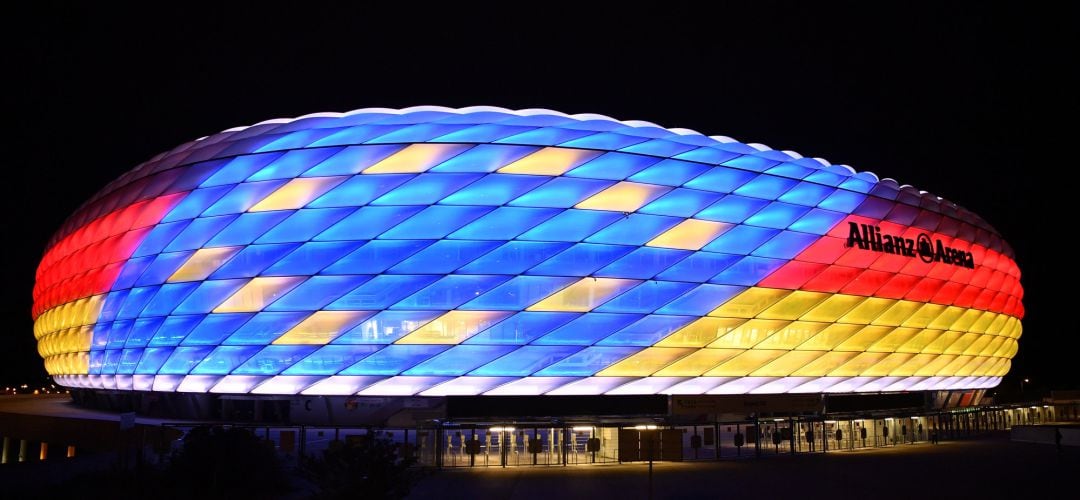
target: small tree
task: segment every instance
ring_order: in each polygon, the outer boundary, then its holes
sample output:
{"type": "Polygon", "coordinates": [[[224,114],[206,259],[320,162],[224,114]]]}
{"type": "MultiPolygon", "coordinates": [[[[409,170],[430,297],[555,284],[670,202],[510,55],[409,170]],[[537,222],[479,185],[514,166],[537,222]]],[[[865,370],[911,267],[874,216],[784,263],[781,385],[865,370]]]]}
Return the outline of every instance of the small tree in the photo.
{"type": "Polygon", "coordinates": [[[283,472],[282,465],[271,443],[260,439],[247,430],[234,427],[195,427],[184,437],[182,448],[174,452],[164,472],[164,489],[181,498],[276,498],[289,489],[289,483],[283,472]]]}
{"type": "Polygon", "coordinates": [[[334,441],[320,458],[306,459],[303,464],[304,476],[314,483],[316,490],[312,498],[329,500],[350,498],[381,499],[402,499],[408,494],[416,477],[416,471],[410,468],[417,461],[406,446],[397,444],[380,432],[370,431],[366,435],[354,437],[346,442],[334,441]]]}

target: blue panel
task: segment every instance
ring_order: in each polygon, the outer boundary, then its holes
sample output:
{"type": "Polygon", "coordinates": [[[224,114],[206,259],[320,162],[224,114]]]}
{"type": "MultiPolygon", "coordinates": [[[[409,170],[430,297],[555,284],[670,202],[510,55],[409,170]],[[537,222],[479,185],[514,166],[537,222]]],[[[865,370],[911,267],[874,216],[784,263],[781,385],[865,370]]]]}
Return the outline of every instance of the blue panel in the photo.
{"type": "Polygon", "coordinates": [[[226,375],[243,363],[262,348],[261,346],[218,346],[201,362],[191,370],[190,374],[207,375],[226,375]]]}
{"type": "Polygon", "coordinates": [[[227,192],[232,189],[232,185],[226,185],[199,189],[190,193],[165,216],[160,222],[169,222],[186,219],[192,219],[198,216],[227,192]]]}
{"type": "Polygon", "coordinates": [[[621,180],[640,171],[645,168],[658,162],[658,158],[633,154],[614,152],[608,152],[566,173],[565,176],[598,179],[621,180]]]}
{"type": "Polygon", "coordinates": [[[423,289],[393,305],[392,309],[447,310],[452,309],[480,295],[507,280],[508,276],[498,275],[449,275],[443,277],[433,284],[423,289]]]}
{"type": "Polygon", "coordinates": [[[178,252],[158,254],[144,272],[134,284],[136,286],[156,285],[165,282],[195,251],[178,252]]]}
{"type": "Polygon", "coordinates": [[[392,343],[406,334],[443,315],[444,311],[382,311],[364,321],[355,327],[334,339],[332,344],[387,344],[392,343]]]}
{"type": "Polygon", "coordinates": [[[220,313],[207,315],[187,336],[182,342],[183,345],[217,345],[255,315],[251,313],[220,313]]]}
{"type": "Polygon", "coordinates": [[[673,186],[679,186],[713,168],[702,164],[676,160],[668,159],[654,165],[632,176],[628,180],[636,182],[673,186]]]}
{"type": "Polygon", "coordinates": [[[645,138],[630,136],[615,133],[605,132],[596,134],[565,142],[560,144],[561,147],[584,148],[588,149],[609,150],[614,150],[618,149],[645,141],[645,138]]]}
{"type": "Polygon", "coordinates": [[[758,174],[737,169],[721,167],[714,167],[707,172],[685,183],[685,187],[723,193],[730,193],[755,178],[758,174]]]}
{"type": "Polygon", "coordinates": [[[736,190],[734,194],[765,199],[774,200],[796,185],[799,181],[778,177],[772,176],[767,175],[761,175],[736,190]]]}
{"type": "Polygon", "coordinates": [[[386,308],[418,290],[436,281],[440,277],[429,275],[381,275],[367,282],[329,305],[325,309],[336,310],[376,310],[386,308]]]}
{"type": "Polygon", "coordinates": [[[299,149],[290,151],[252,175],[246,181],[251,182],[278,179],[288,179],[296,177],[341,150],[341,148],[312,148],[310,149],[299,149]]]}
{"type": "Polygon", "coordinates": [[[380,349],[380,345],[327,345],[291,366],[282,373],[286,375],[333,375],[345,368],[354,364],[370,354],[380,349]]]}
{"type": "Polygon", "coordinates": [[[527,376],[537,371],[564,359],[583,348],[576,346],[524,346],[475,370],[469,375],[478,376],[527,376]]]}
{"type": "MultiPolygon", "coordinates": [[[[248,245],[261,236],[267,231],[291,215],[293,211],[273,211],[269,212],[243,213],[227,227],[214,236],[205,246],[212,247],[244,245],[248,245]]],[[[196,220],[193,226],[199,221],[196,220]]]]}
{"type": "Polygon", "coordinates": [[[609,277],[643,279],[648,279],[674,265],[694,252],[685,250],[650,247],[641,247],[594,273],[597,277],[609,277]]]}
{"type": "Polygon", "coordinates": [[[117,374],[133,374],[136,367],[143,353],[143,349],[139,348],[132,349],[123,349],[116,371],[117,374]]]}
{"type": "Polygon", "coordinates": [[[712,147],[700,147],[700,148],[676,155],[675,158],[692,161],[714,164],[719,164],[731,159],[738,157],[740,154],[712,147]]]}
{"type": "Polygon", "coordinates": [[[144,349],[143,355],[136,368],[134,373],[139,374],[157,374],[161,367],[172,353],[173,347],[160,347],[158,348],[150,348],[144,349]]]}
{"type": "Polygon", "coordinates": [[[397,125],[363,125],[349,128],[338,132],[312,143],[312,147],[331,145],[360,144],[372,138],[384,135],[398,129],[405,128],[407,125],[399,124],[397,125]]]}
{"type": "Polygon", "coordinates": [[[721,198],[723,195],[711,192],[682,188],[678,188],[669,192],[639,209],[639,212],[680,217],[690,217],[721,198]]]}
{"type": "Polygon", "coordinates": [[[590,345],[602,338],[640,319],[643,315],[633,314],[587,313],[554,331],[532,342],[537,345],[590,345]]]}
{"type": "Polygon", "coordinates": [[[604,243],[622,245],[632,245],[639,246],[649,241],[659,234],[681,222],[682,218],[640,214],[634,213],[592,235],[586,241],[592,243],[604,243]]]}
{"type": "Polygon", "coordinates": [[[501,245],[501,242],[493,241],[463,241],[441,240],[419,252],[389,270],[390,273],[414,274],[447,274],[501,245]]]}
{"type": "Polygon", "coordinates": [[[538,129],[518,134],[495,141],[495,143],[516,144],[545,145],[552,145],[561,143],[575,138],[582,137],[594,134],[594,131],[584,130],[573,130],[554,127],[544,127],[538,129]]]}
{"type": "Polygon", "coordinates": [[[501,240],[509,240],[561,212],[559,208],[500,207],[474,221],[451,234],[449,238],[462,239],[501,240]]]}
{"type": "Polygon", "coordinates": [[[568,208],[614,184],[614,181],[557,177],[508,203],[514,206],[568,208]]]}
{"type": "Polygon", "coordinates": [[[267,181],[239,184],[201,214],[205,217],[218,215],[242,213],[288,182],[284,180],[267,181]]]}
{"type": "Polygon", "coordinates": [[[779,230],[740,225],[732,228],[702,248],[707,251],[745,255],[750,253],[763,243],[780,232],[779,230]]]}
{"type": "Polygon", "coordinates": [[[818,205],[819,207],[843,213],[852,213],[863,201],[866,195],[843,190],[837,190],[818,205]]]}
{"type": "Polygon", "coordinates": [[[103,374],[114,374],[119,363],[122,351],[118,349],[110,350],[105,351],[105,357],[100,372],[103,374]]]}
{"type": "Polygon", "coordinates": [[[363,207],[318,235],[314,240],[368,240],[374,238],[388,229],[395,227],[398,223],[420,212],[424,208],[417,206],[404,206],[398,207],[383,206],[379,207],[363,207]]]}
{"type": "Polygon", "coordinates": [[[370,203],[374,205],[427,205],[435,203],[450,194],[480,178],[484,174],[460,173],[449,173],[439,174],[422,174],[411,180],[397,187],[370,203]]]}
{"type": "Polygon", "coordinates": [[[252,174],[283,155],[283,153],[276,153],[255,154],[236,157],[201,184],[202,187],[225,185],[233,185],[241,182],[252,174]]]}
{"type": "Polygon", "coordinates": [[[258,151],[276,151],[302,148],[317,140],[341,130],[342,128],[331,129],[327,128],[310,128],[292,131],[259,148],[258,151]]]}
{"type": "Polygon", "coordinates": [[[611,365],[639,351],[639,347],[589,347],[535,373],[536,376],[590,376],[611,365]]]}
{"type": "Polygon", "coordinates": [[[109,332],[106,345],[106,349],[118,349],[123,347],[126,341],[134,322],[133,320],[120,320],[112,323],[109,332]]]}
{"type": "Polygon", "coordinates": [[[837,186],[848,178],[847,177],[823,170],[820,170],[807,176],[804,180],[808,182],[812,182],[829,186],[837,186]]]}
{"type": "Polygon", "coordinates": [[[249,281],[245,279],[232,279],[230,280],[216,280],[200,282],[198,288],[192,293],[174,310],[174,314],[202,314],[209,313],[249,281]]]}
{"type": "Polygon", "coordinates": [[[330,241],[326,242],[311,242],[305,243],[287,256],[283,258],[264,271],[262,275],[271,276],[309,275],[317,273],[340,258],[359,248],[364,243],[356,241],[330,241]]]}
{"type": "Polygon", "coordinates": [[[822,235],[826,234],[845,217],[845,214],[816,208],[811,210],[805,215],[797,221],[789,226],[789,229],[814,234],[822,235]]]}
{"type": "Polygon", "coordinates": [[[710,284],[703,284],[683,296],[673,301],[657,311],[658,314],[690,315],[699,316],[704,316],[747,288],[744,287],[710,284]]]}
{"type": "Polygon", "coordinates": [[[624,346],[652,346],[661,339],[684,326],[697,318],[692,316],[670,316],[650,315],[605,338],[597,343],[597,345],[624,346]]]}
{"type": "Polygon", "coordinates": [[[468,127],[470,125],[460,124],[429,123],[431,122],[412,125],[369,140],[370,143],[402,143],[427,142],[434,138],[443,136],[468,127]]]}
{"type": "Polygon", "coordinates": [[[165,346],[177,346],[197,324],[203,319],[203,315],[192,315],[188,316],[168,316],[150,341],[148,345],[152,347],[165,346]]]}
{"type": "Polygon", "coordinates": [[[586,276],[632,251],[635,247],[620,245],[607,245],[580,243],[528,270],[526,274],[553,276],[586,276]]]}
{"type": "Polygon", "coordinates": [[[646,314],[651,312],[694,287],[693,283],[657,281],[647,281],[596,308],[596,312],[621,313],[639,313],[646,314]]]}
{"type": "Polygon", "coordinates": [[[836,190],[835,189],[814,183],[806,182],[802,182],[778,198],[781,201],[806,206],[815,206],[836,190]]]}
{"type": "Polygon", "coordinates": [[[250,344],[255,345],[265,345],[271,343],[280,336],[294,327],[311,314],[307,311],[293,312],[264,312],[258,313],[230,335],[223,343],[227,344],[238,345],[250,344]]]}
{"type": "Polygon", "coordinates": [[[131,319],[137,317],[144,307],[152,298],[159,288],[158,286],[135,288],[131,289],[120,308],[116,318],[121,319],[131,319]]]}
{"type": "Polygon", "coordinates": [[[782,259],[791,259],[800,253],[812,244],[820,239],[819,235],[810,234],[791,231],[784,231],[759,247],[752,255],[782,259]]]}
{"type": "Polygon", "coordinates": [[[786,260],[774,259],[752,256],[747,256],[710,280],[709,282],[735,285],[750,286],[756,285],[759,281],[781,267],[787,262],[786,260]]]}
{"type": "Polygon", "coordinates": [[[174,239],[165,247],[164,251],[171,252],[171,251],[190,250],[201,248],[207,241],[237,218],[237,215],[228,215],[215,217],[195,219],[174,239]]]}
{"type": "Polygon", "coordinates": [[[852,178],[845,181],[839,185],[839,188],[847,190],[854,191],[861,193],[868,193],[873,188],[874,184],[870,182],[854,178],[852,178]]]}
{"type": "Polygon", "coordinates": [[[549,180],[551,177],[530,175],[496,174],[490,174],[441,200],[439,204],[462,205],[501,205],[532,189],[549,180]]]}
{"type": "Polygon", "coordinates": [[[298,244],[273,244],[269,245],[252,245],[244,248],[210,275],[210,279],[244,278],[257,276],[265,269],[301,245],[298,244]]]}
{"type": "Polygon", "coordinates": [[[747,219],[744,224],[778,229],[782,229],[787,227],[804,214],[810,210],[806,207],[779,202],[774,202],[747,219]]]}
{"type": "MultiPolygon", "coordinates": [[[[465,129],[440,136],[435,140],[438,142],[487,143],[508,136],[532,130],[535,127],[509,126],[489,123],[471,126],[465,129]]],[[[501,146],[484,144],[478,147],[488,146],[483,155],[491,155],[497,153],[500,148],[516,148],[522,146],[501,146]]]]}
{"type": "Polygon", "coordinates": [[[164,323],[165,317],[152,317],[150,318],[140,318],[134,321],[133,327],[124,344],[125,348],[138,347],[145,347],[163,323],[164,323]]]}
{"type": "Polygon", "coordinates": [[[106,296],[103,307],[97,319],[98,322],[105,322],[114,320],[123,304],[126,300],[129,290],[112,291],[106,296]]]}
{"type": "Polygon", "coordinates": [[[513,241],[505,244],[462,268],[458,270],[459,273],[480,274],[490,274],[494,273],[509,274],[518,274],[553,255],[569,247],[571,243],[556,243],[513,241]]]}
{"type": "Polygon", "coordinates": [[[412,174],[374,174],[372,175],[357,175],[338,185],[321,196],[310,202],[307,206],[313,208],[348,207],[353,207],[365,205],[397,186],[416,176],[412,174]]]}
{"type": "Polygon", "coordinates": [[[212,351],[213,346],[193,346],[191,347],[178,347],[158,371],[159,374],[180,375],[185,375],[200,362],[212,351]]]}
{"type": "Polygon", "coordinates": [[[449,345],[390,345],[342,371],[339,375],[396,375],[448,349],[449,345]]]}
{"type": "MultiPolygon", "coordinates": [[[[430,172],[470,172],[483,173],[492,172],[539,149],[534,146],[513,146],[481,144],[465,152],[447,160],[432,168],[430,172]]],[[[448,138],[444,137],[440,141],[444,141],[448,138]]]]}
{"type": "Polygon", "coordinates": [[[519,239],[528,240],[555,241],[569,241],[573,242],[580,241],[606,226],[624,217],[623,213],[606,211],[569,209],[518,237],[519,239]]]}
{"type": "MultiPolygon", "coordinates": [[[[235,369],[234,374],[253,375],[276,375],[314,352],[319,346],[301,345],[272,345],[266,347],[235,369]]],[[[259,350],[258,346],[253,349],[259,350]]]]}
{"type": "Polygon", "coordinates": [[[228,164],[231,159],[223,158],[222,159],[200,162],[192,165],[188,168],[182,169],[177,176],[174,182],[171,183],[165,192],[178,192],[191,191],[195,189],[213,174],[219,171],[224,165],[228,164]]]}
{"type": "Polygon", "coordinates": [[[696,218],[733,223],[740,223],[750,216],[763,208],[770,203],[766,201],[734,195],[729,195],[697,214],[696,218]]]}
{"type": "Polygon", "coordinates": [[[655,156],[666,157],[672,156],[690,150],[695,149],[695,146],[675,142],[661,139],[655,139],[650,141],[623,148],[622,151],[655,156]]]}
{"type": "Polygon", "coordinates": [[[518,276],[507,282],[467,303],[459,308],[467,310],[521,310],[529,306],[578,280],[577,278],[561,277],[518,276]]]}
{"type": "Polygon", "coordinates": [[[90,351],[89,356],[88,373],[93,375],[96,374],[100,374],[103,366],[104,365],[105,351],[90,351]]]}
{"type": "Polygon", "coordinates": [[[157,254],[189,225],[191,221],[184,220],[175,222],[159,224],[153,228],[132,255],[133,258],[149,255],[157,254]]]}
{"type": "Polygon", "coordinates": [[[162,285],[159,291],[141,312],[141,316],[164,316],[170,314],[176,306],[198,287],[199,282],[187,282],[185,283],[173,283],[162,285]]]}
{"type": "Polygon", "coordinates": [[[99,322],[93,326],[91,350],[98,350],[105,349],[111,329],[112,322],[99,322]]]}
{"type": "Polygon", "coordinates": [[[783,162],[767,170],[766,173],[779,176],[797,179],[801,179],[814,172],[816,170],[790,162],[783,162]]]}
{"type": "Polygon", "coordinates": [[[581,315],[580,313],[558,312],[520,312],[473,336],[463,343],[468,344],[495,344],[524,345],[556,328],[562,326],[581,315]]]}
{"type": "Polygon", "coordinates": [[[303,173],[302,177],[313,177],[357,174],[368,167],[404,148],[403,145],[394,144],[392,145],[369,145],[348,147],[311,168],[303,173]]]}
{"type": "Polygon", "coordinates": [[[759,156],[751,155],[746,155],[724,162],[723,165],[756,172],[762,172],[780,163],[780,162],[763,158],[759,156]]]}
{"type": "Polygon", "coordinates": [[[348,207],[341,208],[313,209],[300,209],[257,239],[255,243],[278,243],[307,241],[327,228],[352,213],[355,209],[348,207]]]}
{"type": "MultiPolygon", "coordinates": [[[[421,212],[391,228],[378,237],[382,239],[439,239],[490,211],[493,207],[463,206],[437,206],[425,207],[421,212]]],[[[379,208],[383,207],[366,207],[358,212],[379,208]]],[[[367,222],[371,225],[371,219],[367,222]]]]}
{"type": "Polygon", "coordinates": [[[476,345],[458,345],[406,371],[402,375],[417,376],[459,376],[508,353],[517,347],[514,346],[476,345]]]}
{"type": "Polygon", "coordinates": [[[377,240],[368,242],[361,247],[323,270],[323,274],[378,274],[397,263],[432,243],[431,241],[419,240],[377,240]]]}
{"type": "Polygon", "coordinates": [[[154,260],[157,256],[151,255],[130,259],[126,261],[120,273],[112,285],[111,290],[117,290],[130,288],[139,277],[154,260]]]}
{"type": "Polygon", "coordinates": [[[340,276],[313,276],[264,309],[268,311],[312,311],[319,310],[370,279],[370,275],[344,275],[340,276]]]}

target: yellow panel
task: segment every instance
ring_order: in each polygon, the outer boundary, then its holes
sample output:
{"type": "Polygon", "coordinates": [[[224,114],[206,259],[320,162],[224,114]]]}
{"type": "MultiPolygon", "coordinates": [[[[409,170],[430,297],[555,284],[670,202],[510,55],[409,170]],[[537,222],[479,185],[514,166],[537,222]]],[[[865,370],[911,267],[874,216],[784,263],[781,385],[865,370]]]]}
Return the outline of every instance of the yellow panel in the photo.
{"type": "Polygon", "coordinates": [[[646,246],[691,250],[698,250],[729,229],[733,224],[695,219],[686,219],[648,242],[646,246]]]}
{"type": "Polygon", "coordinates": [[[1011,367],[1011,360],[1001,360],[1005,362],[1000,364],[992,374],[994,376],[1003,376],[1007,374],[1011,367]]]}
{"type": "MultiPolygon", "coordinates": [[[[961,356],[961,358],[968,358],[966,363],[961,366],[956,367],[954,372],[952,374],[955,376],[971,376],[976,368],[982,364],[986,359],[973,356],[961,356]]],[[[949,370],[954,368],[954,365],[959,362],[955,359],[954,362],[947,366],[945,370],[949,370]]]]}
{"type": "Polygon", "coordinates": [[[742,292],[721,306],[709,313],[710,316],[751,318],[792,292],[788,290],[756,287],[752,287],[742,292]]]}
{"type": "Polygon", "coordinates": [[[638,280],[586,277],[527,308],[530,311],[557,311],[588,312],[606,301],[629,286],[639,282],[638,280]]]}
{"type": "Polygon", "coordinates": [[[237,312],[256,312],[262,309],[292,287],[306,279],[306,277],[255,277],[213,310],[214,313],[237,312]]]}
{"type": "Polygon", "coordinates": [[[981,336],[975,333],[966,333],[945,349],[945,354],[961,354],[973,343],[981,336]]]}
{"type": "Polygon", "coordinates": [[[898,301],[897,300],[869,297],[839,319],[838,322],[860,324],[868,324],[898,301]]]}
{"type": "Polygon", "coordinates": [[[892,331],[893,327],[877,326],[866,326],[856,334],[852,336],[834,349],[840,351],[865,351],[872,345],[882,339],[892,331]]]}
{"type": "MultiPolygon", "coordinates": [[[[897,328],[879,341],[873,344],[868,350],[878,352],[897,352],[899,348],[916,335],[920,333],[922,330],[911,328],[897,328]]],[[[917,351],[908,351],[912,353],[917,351]]]]}
{"type": "Polygon", "coordinates": [[[999,335],[1012,338],[1014,329],[1016,328],[1016,324],[1018,320],[1014,317],[1005,315],[1001,315],[1007,319],[1002,326],[999,335]]]}
{"type": "Polygon", "coordinates": [[[939,355],[931,354],[916,354],[888,373],[888,376],[914,376],[920,368],[925,366],[937,358],[939,355]]]}
{"type": "Polygon", "coordinates": [[[997,337],[990,335],[983,334],[964,350],[963,354],[968,355],[978,355],[997,337]]]}
{"type": "Polygon", "coordinates": [[[660,347],[702,347],[726,334],[746,320],[734,318],[724,318],[702,317],[683,327],[655,344],[660,347]]]}
{"type": "Polygon", "coordinates": [[[622,181],[578,203],[575,207],[579,209],[604,210],[622,212],[633,212],[660,194],[670,189],[665,186],[650,184],[622,181]]]}
{"type": "Polygon", "coordinates": [[[585,162],[600,154],[600,152],[587,150],[551,147],[547,147],[522,158],[499,169],[498,173],[506,173],[559,176],[563,174],[572,168],[585,162]]]}
{"type": "Polygon", "coordinates": [[[824,352],[816,351],[790,351],[759,369],[751,373],[750,376],[782,377],[787,376],[825,354],[824,352]]]}
{"type": "Polygon", "coordinates": [[[294,344],[325,345],[340,335],[345,328],[352,326],[358,321],[373,314],[375,311],[316,311],[273,342],[273,344],[294,344]]]}
{"type": "Polygon", "coordinates": [[[928,329],[924,330],[923,329],[896,350],[900,352],[915,352],[913,353],[923,352],[925,348],[941,336],[944,332],[937,330],[931,330],[928,329]]]}
{"type": "Polygon", "coordinates": [[[990,324],[995,320],[998,314],[987,311],[982,313],[977,320],[968,328],[969,331],[977,333],[985,333],[990,324]]]}
{"type": "Polygon", "coordinates": [[[96,323],[104,303],[105,294],[93,296],[89,299],[84,317],[82,321],[82,325],[88,325],[96,323]]]}
{"type": "Polygon", "coordinates": [[[343,181],[345,177],[313,177],[311,178],[294,178],[271,194],[250,208],[249,212],[298,209],[304,206],[327,191],[332,187],[343,181]]]}
{"type": "Polygon", "coordinates": [[[1000,357],[1011,358],[1013,354],[1015,354],[1017,346],[1017,342],[1013,339],[1005,338],[1001,345],[1000,345],[996,351],[991,354],[995,357],[1000,357]]]}
{"type": "Polygon", "coordinates": [[[654,376],[699,376],[723,362],[745,351],[733,349],[712,349],[706,348],[697,350],[691,354],[656,372],[654,376]]]}
{"type": "Polygon", "coordinates": [[[985,333],[996,335],[1003,335],[1006,327],[1011,317],[1004,314],[997,314],[991,324],[986,328],[985,333]]]}
{"type": "Polygon", "coordinates": [[[888,326],[898,326],[912,316],[922,305],[922,303],[902,300],[897,302],[891,307],[872,321],[872,324],[888,326]]]}
{"type": "Polygon", "coordinates": [[[867,376],[886,376],[892,371],[903,365],[908,360],[916,355],[908,353],[892,353],[887,356],[863,372],[862,375],[867,376]]]}
{"type": "Polygon", "coordinates": [[[424,172],[443,161],[457,150],[460,150],[462,146],[457,144],[412,144],[371,166],[364,170],[361,174],[412,173],[424,172]]]}
{"type": "Polygon", "coordinates": [[[792,373],[792,376],[824,376],[841,366],[859,354],[854,352],[826,352],[820,357],[792,373]]]}
{"type": "Polygon", "coordinates": [[[692,348],[674,348],[650,347],[616,363],[599,372],[596,376],[648,376],[677,360],[696,350],[692,348]]]}
{"type": "Polygon", "coordinates": [[[990,357],[979,357],[975,359],[982,361],[978,363],[971,365],[972,369],[969,375],[978,376],[985,376],[992,372],[994,368],[1000,360],[990,357]]]}
{"type": "Polygon", "coordinates": [[[835,294],[830,297],[801,317],[800,320],[831,323],[836,321],[843,315],[865,299],[864,297],[851,295],[835,294]]]}
{"type": "Polygon", "coordinates": [[[970,326],[982,316],[983,311],[972,309],[966,309],[963,315],[955,321],[953,325],[949,327],[949,329],[959,331],[969,331],[970,326]]]}
{"type": "Polygon", "coordinates": [[[745,376],[777,358],[788,352],[780,350],[749,350],[725,362],[713,369],[705,373],[705,376],[745,376]]]}
{"type": "Polygon", "coordinates": [[[943,367],[936,373],[933,375],[940,376],[957,376],[959,371],[973,359],[973,356],[956,356],[955,358],[943,367]]]}
{"type": "Polygon", "coordinates": [[[1023,330],[1022,325],[1022,321],[1017,321],[1015,324],[1014,331],[1010,335],[1011,338],[1018,339],[1021,337],[1023,330]]]}
{"type": "Polygon", "coordinates": [[[756,348],[763,349],[794,349],[808,340],[813,337],[829,325],[825,323],[798,321],[791,323],[756,346],[756,348]]]}
{"type": "Polygon", "coordinates": [[[243,247],[230,247],[203,248],[198,250],[178,269],[169,277],[168,282],[200,281],[205,279],[243,247]]]}
{"type": "Polygon", "coordinates": [[[479,332],[484,330],[512,314],[511,312],[497,311],[450,311],[445,314],[408,334],[395,342],[397,344],[458,344],[479,332]]]}
{"type": "Polygon", "coordinates": [[[831,294],[814,292],[800,291],[794,291],[758,315],[758,317],[768,319],[778,319],[795,320],[820,303],[831,296],[831,294]]]}
{"type": "Polygon", "coordinates": [[[928,326],[928,328],[942,330],[947,330],[952,329],[952,325],[962,316],[967,312],[967,309],[955,306],[949,306],[933,321],[928,326]]]}
{"type": "Polygon", "coordinates": [[[933,341],[924,348],[922,352],[934,354],[943,354],[948,346],[956,342],[963,334],[962,332],[952,331],[948,331],[941,334],[937,339],[933,341]]]}
{"type": "Polygon", "coordinates": [[[77,352],[80,351],[89,351],[91,346],[93,335],[93,325],[87,325],[80,328],[74,340],[72,350],[77,352]]]}
{"type": "Polygon", "coordinates": [[[942,314],[947,308],[947,306],[938,304],[924,303],[913,315],[902,322],[900,326],[915,328],[927,328],[929,324],[942,314]]]}
{"type": "Polygon", "coordinates": [[[830,376],[859,376],[868,370],[873,366],[890,354],[883,353],[870,353],[864,352],[859,354],[840,367],[827,374],[830,376]]]}
{"type": "Polygon", "coordinates": [[[710,348],[749,348],[754,346],[783,328],[788,324],[788,322],[779,320],[762,320],[757,319],[750,320],[734,328],[728,333],[709,345],[710,348]]]}
{"type": "Polygon", "coordinates": [[[831,350],[863,328],[863,325],[839,324],[831,324],[809,340],[796,348],[799,350],[831,350]]]}

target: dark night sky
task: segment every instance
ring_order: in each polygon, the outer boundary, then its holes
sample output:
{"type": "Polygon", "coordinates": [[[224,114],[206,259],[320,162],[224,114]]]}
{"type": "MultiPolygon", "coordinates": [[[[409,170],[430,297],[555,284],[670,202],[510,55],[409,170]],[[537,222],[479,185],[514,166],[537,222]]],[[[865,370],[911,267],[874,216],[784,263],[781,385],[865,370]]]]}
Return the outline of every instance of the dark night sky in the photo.
{"type": "Polygon", "coordinates": [[[985,5],[898,2],[887,7],[859,2],[818,5],[775,3],[722,4],[710,11],[664,4],[651,11],[579,12],[574,5],[527,4],[543,13],[437,11],[417,18],[424,9],[418,4],[399,12],[286,7],[255,2],[232,12],[188,6],[172,11],[100,10],[103,3],[61,7],[41,2],[30,12],[7,12],[4,21],[4,172],[8,180],[2,201],[6,256],[0,310],[5,338],[0,353],[0,383],[36,379],[44,374],[33,344],[30,313],[33,272],[48,236],[78,205],[106,183],[150,156],[187,140],[270,118],[371,107],[498,105],[509,108],[543,107],[570,113],[601,113],[620,119],[640,119],[795,151],[893,178],[960,203],[990,221],[1014,247],[1023,275],[1028,313],[1019,354],[1005,388],[1021,374],[1044,386],[1079,386],[1072,284],[1078,282],[1075,251],[1059,235],[1076,231],[1070,206],[1075,167],[1070,160],[1078,110],[1076,10],[987,10],[985,5]]]}

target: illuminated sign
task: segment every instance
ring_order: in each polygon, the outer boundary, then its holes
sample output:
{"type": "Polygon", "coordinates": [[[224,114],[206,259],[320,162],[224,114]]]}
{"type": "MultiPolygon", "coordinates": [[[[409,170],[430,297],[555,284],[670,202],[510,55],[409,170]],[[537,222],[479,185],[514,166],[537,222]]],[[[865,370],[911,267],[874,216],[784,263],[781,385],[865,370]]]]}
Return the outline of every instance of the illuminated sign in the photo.
{"type": "Polygon", "coordinates": [[[880,227],[867,224],[860,224],[848,221],[849,232],[845,245],[871,251],[909,257],[917,257],[925,263],[939,262],[974,269],[973,253],[947,246],[940,239],[934,240],[926,233],[921,233],[914,239],[898,235],[882,234],[880,227]]]}

